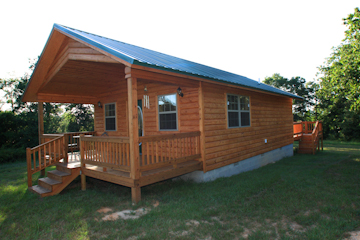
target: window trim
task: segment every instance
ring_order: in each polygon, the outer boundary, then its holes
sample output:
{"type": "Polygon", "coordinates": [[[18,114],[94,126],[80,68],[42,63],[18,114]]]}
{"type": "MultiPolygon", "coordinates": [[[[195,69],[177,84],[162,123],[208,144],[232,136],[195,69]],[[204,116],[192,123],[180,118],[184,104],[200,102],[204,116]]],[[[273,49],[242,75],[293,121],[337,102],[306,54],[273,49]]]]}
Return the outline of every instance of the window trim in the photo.
{"type": "Polygon", "coordinates": [[[158,95],[157,98],[157,110],[158,126],[158,130],[161,131],[179,131],[178,126],[179,126],[178,111],[178,94],[176,93],[169,93],[171,94],[166,94],[158,95]],[[165,112],[161,113],[159,110],[159,97],[165,96],[169,96],[171,95],[175,95],[176,103],[176,111],[165,112]],[[163,114],[168,114],[170,113],[175,113],[176,115],[176,129],[160,129],[160,115],[163,114]]]}
{"type": "Polygon", "coordinates": [[[241,95],[228,93],[226,95],[226,105],[227,109],[226,114],[227,124],[227,128],[233,129],[234,128],[238,128],[251,127],[251,109],[250,96],[241,95]],[[238,113],[239,121],[239,126],[234,126],[230,127],[229,124],[229,111],[232,112],[236,112],[238,113]],[[228,97],[230,96],[237,96],[238,98],[238,110],[229,110],[228,97]],[[241,110],[240,98],[242,97],[244,97],[248,98],[249,104],[249,110],[241,110]],[[242,127],[241,117],[241,113],[244,112],[249,113],[249,125],[243,126],[242,127]]]}
{"type": "Polygon", "coordinates": [[[112,103],[108,103],[104,104],[104,127],[106,133],[106,131],[110,131],[112,132],[117,131],[117,107],[116,102],[110,102],[112,103]],[[107,125],[106,127],[106,119],[108,118],[115,118],[115,130],[110,130],[106,129],[107,125]],[[115,108],[115,116],[106,116],[106,107],[107,105],[111,105],[114,104],[115,108]]]}

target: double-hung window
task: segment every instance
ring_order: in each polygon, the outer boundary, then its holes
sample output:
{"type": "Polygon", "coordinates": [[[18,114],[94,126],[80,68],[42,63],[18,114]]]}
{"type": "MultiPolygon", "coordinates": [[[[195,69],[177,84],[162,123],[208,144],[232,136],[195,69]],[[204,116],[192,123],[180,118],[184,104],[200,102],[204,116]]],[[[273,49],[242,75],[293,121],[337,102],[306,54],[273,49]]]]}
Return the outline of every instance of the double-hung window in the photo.
{"type": "Polygon", "coordinates": [[[237,95],[227,94],[227,105],[228,123],[228,127],[230,128],[241,127],[250,126],[250,106],[249,97],[247,96],[243,96],[237,95]]]}
{"type": "Polygon", "coordinates": [[[116,104],[114,103],[110,103],[108,104],[104,104],[105,112],[105,131],[116,131],[116,104]]]}
{"type": "Polygon", "coordinates": [[[172,94],[170,95],[164,95],[158,96],[158,103],[159,123],[159,130],[177,130],[177,99],[176,94],[172,94]]]}

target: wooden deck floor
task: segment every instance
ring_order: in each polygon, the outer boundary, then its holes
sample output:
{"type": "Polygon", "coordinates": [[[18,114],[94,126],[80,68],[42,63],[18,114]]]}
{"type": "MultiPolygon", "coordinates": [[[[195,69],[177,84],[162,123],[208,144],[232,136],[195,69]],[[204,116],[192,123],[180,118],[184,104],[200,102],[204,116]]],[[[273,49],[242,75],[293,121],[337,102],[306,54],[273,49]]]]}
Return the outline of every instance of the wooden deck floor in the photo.
{"type": "MultiPolygon", "coordinates": [[[[125,171],[110,169],[112,168],[106,168],[89,164],[84,165],[87,168],[82,171],[87,176],[122,185],[130,187],[134,187],[135,185],[144,186],[161,181],[175,177],[198,170],[202,170],[202,166],[201,162],[194,160],[191,160],[176,164],[176,168],[172,165],[146,171],[142,171],[140,175],[140,179],[136,180],[130,178],[130,173],[125,171]]],[[[76,153],[69,154],[68,159],[68,164],[69,168],[80,168],[80,155],[77,151],[76,153]]]]}

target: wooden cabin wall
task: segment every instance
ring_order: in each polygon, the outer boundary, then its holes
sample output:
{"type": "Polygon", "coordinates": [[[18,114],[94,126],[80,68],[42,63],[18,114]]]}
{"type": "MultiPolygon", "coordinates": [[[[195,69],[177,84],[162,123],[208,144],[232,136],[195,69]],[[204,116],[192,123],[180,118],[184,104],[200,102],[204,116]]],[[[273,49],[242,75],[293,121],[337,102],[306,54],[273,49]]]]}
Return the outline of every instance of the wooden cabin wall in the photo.
{"type": "Polygon", "coordinates": [[[206,155],[206,169],[211,170],[255,156],[270,151],[293,143],[293,132],[292,99],[285,97],[271,95],[250,91],[231,88],[206,83],[203,84],[204,102],[204,123],[206,155]],[[227,127],[227,101],[226,96],[227,93],[246,96],[250,96],[250,127],[230,128],[227,127]],[[264,142],[267,138],[267,143],[264,142]]]}
{"type": "Polygon", "coordinates": [[[115,136],[128,137],[128,128],[127,105],[127,84],[125,79],[119,80],[119,85],[113,89],[109,89],[109,92],[99,95],[98,100],[102,103],[102,108],[101,108],[94,104],[94,129],[99,136],[105,132],[105,104],[110,103],[116,103],[116,117],[117,131],[106,131],[109,136],[115,136]]]}
{"type": "Polygon", "coordinates": [[[143,106],[144,128],[144,135],[147,136],[151,135],[170,134],[177,133],[199,131],[199,112],[198,89],[198,83],[195,83],[193,87],[181,87],[185,97],[178,96],[177,91],[178,85],[167,84],[159,82],[150,81],[146,80],[138,80],[138,99],[143,99],[143,95],[149,95],[150,109],[144,108],[143,106]],[[177,96],[178,118],[178,131],[160,131],[159,128],[158,118],[157,99],[159,95],[174,94],[175,92],[177,96]],[[145,86],[147,87],[147,92],[143,91],[145,86]]]}
{"type": "MultiPolygon", "coordinates": [[[[184,97],[179,97],[177,94],[178,112],[178,131],[159,131],[157,104],[157,96],[161,95],[177,93],[177,89],[179,86],[170,84],[138,79],[138,100],[143,98],[144,95],[149,95],[150,109],[144,108],[143,106],[144,128],[144,135],[147,136],[151,135],[168,134],[183,132],[199,131],[199,114],[198,91],[198,83],[194,83],[194,87],[181,87],[184,93],[184,97]],[[145,84],[148,90],[148,92],[144,91],[145,84]]],[[[127,99],[127,85],[125,80],[121,80],[117,88],[99,96],[99,100],[102,104],[104,108],[99,108],[96,104],[94,107],[95,111],[94,116],[94,128],[100,136],[105,131],[104,104],[116,102],[117,112],[117,131],[106,131],[109,136],[128,136],[127,99]]]]}

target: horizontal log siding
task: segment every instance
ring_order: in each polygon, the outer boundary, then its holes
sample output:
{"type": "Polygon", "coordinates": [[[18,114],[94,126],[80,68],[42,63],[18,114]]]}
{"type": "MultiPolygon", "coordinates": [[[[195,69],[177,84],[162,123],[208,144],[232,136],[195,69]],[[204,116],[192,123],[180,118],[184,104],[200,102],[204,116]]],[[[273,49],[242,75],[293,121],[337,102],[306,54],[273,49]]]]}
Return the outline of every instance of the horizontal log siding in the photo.
{"type": "Polygon", "coordinates": [[[284,97],[265,94],[249,91],[218,86],[213,84],[203,83],[204,101],[204,120],[206,156],[206,162],[207,170],[211,170],[255,156],[287,145],[293,143],[292,132],[293,125],[292,110],[292,99],[284,97]],[[226,93],[248,96],[250,97],[250,102],[251,126],[249,127],[235,128],[227,129],[227,110],[226,93]],[[268,143],[263,143],[266,138],[268,143]]]}
{"type": "Polygon", "coordinates": [[[143,95],[148,95],[150,103],[150,109],[144,108],[143,106],[144,128],[144,136],[189,132],[199,131],[199,114],[198,91],[198,83],[194,83],[194,87],[186,87],[180,86],[184,94],[184,97],[179,97],[177,94],[178,127],[178,131],[159,131],[157,104],[157,97],[160,95],[173,94],[177,92],[178,85],[167,84],[159,82],[150,81],[146,80],[138,80],[138,99],[143,99],[143,95]],[[145,85],[149,91],[145,92],[144,90],[145,85]]]}
{"type": "Polygon", "coordinates": [[[116,103],[116,117],[117,131],[106,131],[109,136],[115,136],[128,137],[127,104],[127,85],[125,80],[119,79],[118,87],[111,89],[110,88],[108,93],[100,95],[98,100],[102,103],[102,108],[99,108],[96,103],[94,106],[95,111],[94,112],[94,127],[96,132],[100,135],[105,132],[105,115],[104,117],[105,109],[105,104],[110,103],[116,103]]]}

